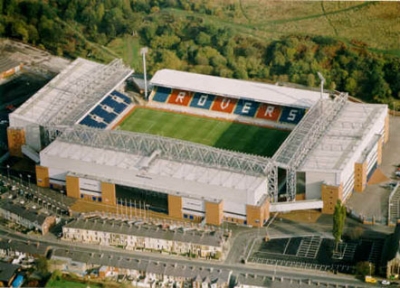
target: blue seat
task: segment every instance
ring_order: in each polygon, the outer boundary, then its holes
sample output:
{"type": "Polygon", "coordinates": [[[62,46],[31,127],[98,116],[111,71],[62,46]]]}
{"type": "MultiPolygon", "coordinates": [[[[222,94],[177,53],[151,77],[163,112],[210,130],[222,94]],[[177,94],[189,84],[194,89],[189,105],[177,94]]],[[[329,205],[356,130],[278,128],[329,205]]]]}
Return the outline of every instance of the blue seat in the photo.
{"type": "Polygon", "coordinates": [[[91,115],[87,115],[79,124],[88,126],[89,127],[98,128],[102,129],[106,127],[107,126],[106,124],[102,122],[98,122],[94,120],[89,116],[91,115]]]}
{"type": "Polygon", "coordinates": [[[298,124],[305,114],[305,109],[288,107],[284,107],[279,120],[280,122],[294,124],[298,124]]]}
{"type": "Polygon", "coordinates": [[[111,96],[107,96],[101,103],[102,104],[104,104],[114,109],[115,112],[119,114],[127,107],[127,105],[121,102],[122,103],[116,102],[118,101],[113,100],[111,96]]]}
{"type": "Polygon", "coordinates": [[[91,112],[91,113],[100,117],[104,119],[105,122],[110,123],[117,117],[117,114],[108,112],[105,110],[100,106],[96,106],[91,112]]]}
{"type": "Polygon", "coordinates": [[[160,102],[163,103],[167,100],[172,91],[170,88],[161,87],[157,87],[156,91],[152,99],[154,101],[160,102]]]}
{"type": "Polygon", "coordinates": [[[191,101],[190,106],[191,107],[206,109],[209,110],[215,98],[215,96],[214,95],[199,93],[194,93],[194,94],[191,101]]]}
{"type": "Polygon", "coordinates": [[[132,101],[129,97],[122,93],[116,90],[114,90],[111,94],[116,96],[122,99],[125,103],[130,104],[132,101]]]}
{"type": "Polygon", "coordinates": [[[237,105],[234,111],[234,114],[244,116],[254,117],[255,113],[256,113],[259,106],[259,103],[254,101],[239,99],[237,103],[237,105]]]}

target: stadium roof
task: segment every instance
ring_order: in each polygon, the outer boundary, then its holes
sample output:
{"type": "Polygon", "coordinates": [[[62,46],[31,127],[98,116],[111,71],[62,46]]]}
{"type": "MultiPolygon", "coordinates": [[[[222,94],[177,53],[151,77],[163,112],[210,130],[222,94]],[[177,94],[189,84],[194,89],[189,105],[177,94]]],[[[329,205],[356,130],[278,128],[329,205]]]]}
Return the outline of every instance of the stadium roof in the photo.
{"type": "Polygon", "coordinates": [[[25,119],[30,122],[42,125],[64,125],[69,126],[75,124],[92,106],[98,102],[124,81],[134,71],[125,67],[120,60],[114,60],[110,64],[106,65],[101,64],[80,58],[78,58],[14,112],[13,115],[25,119]]]}
{"type": "MultiPolygon", "coordinates": [[[[203,93],[222,96],[233,98],[239,98],[278,105],[298,107],[308,108],[314,105],[321,97],[321,93],[315,91],[298,89],[256,82],[224,78],[187,72],[164,69],[158,71],[151,80],[151,85],[156,86],[168,87],[170,88],[203,93]]],[[[323,92],[323,99],[329,98],[329,94],[323,92]]]]}
{"type": "Polygon", "coordinates": [[[269,162],[267,158],[226,151],[198,144],[151,135],[121,131],[91,129],[78,126],[65,132],[46,148],[40,152],[41,164],[47,166],[70,172],[80,177],[86,177],[128,186],[133,186],[149,190],[198,198],[202,197],[211,201],[216,201],[227,195],[235,202],[248,203],[246,192],[253,192],[261,185],[265,185],[267,171],[269,167],[269,162]]]}
{"type": "MultiPolygon", "coordinates": [[[[387,105],[367,104],[362,104],[347,102],[335,120],[330,125],[323,135],[318,141],[316,145],[307,156],[299,169],[305,171],[317,170],[326,171],[340,171],[347,164],[349,159],[354,155],[354,150],[359,146],[361,142],[365,140],[366,135],[370,132],[372,127],[382,115],[386,116],[387,112],[387,105]]],[[[375,141],[376,137],[372,137],[371,141],[375,141]]]]}
{"type": "Polygon", "coordinates": [[[7,57],[1,57],[0,60],[0,73],[7,71],[10,69],[14,68],[20,65],[20,63],[14,60],[7,57]]]}

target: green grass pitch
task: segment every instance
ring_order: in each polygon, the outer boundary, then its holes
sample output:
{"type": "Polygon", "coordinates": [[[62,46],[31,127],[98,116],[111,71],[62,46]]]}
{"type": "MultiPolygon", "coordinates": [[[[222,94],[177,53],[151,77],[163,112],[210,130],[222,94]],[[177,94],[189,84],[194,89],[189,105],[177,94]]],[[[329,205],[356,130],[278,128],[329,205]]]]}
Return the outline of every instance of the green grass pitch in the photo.
{"type": "Polygon", "coordinates": [[[145,133],[189,141],[227,150],[269,157],[273,155],[290,133],[290,131],[286,131],[232,122],[225,121],[166,111],[162,111],[143,108],[136,108],[121,124],[117,129],[128,131],[145,133]]]}

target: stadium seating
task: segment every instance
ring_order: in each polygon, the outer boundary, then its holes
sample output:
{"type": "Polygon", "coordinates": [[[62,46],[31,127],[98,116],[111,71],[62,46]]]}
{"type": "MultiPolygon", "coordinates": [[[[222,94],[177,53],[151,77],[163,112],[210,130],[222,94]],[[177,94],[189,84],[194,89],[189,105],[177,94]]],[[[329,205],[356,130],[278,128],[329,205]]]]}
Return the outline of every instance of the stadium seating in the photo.
{"type": "MultiPolygon", "coordinates": [[[[114,100],[112,96],[107,96],[101,103],[101,105],[106,105],[114,109],[115,112],[119,114],[128,106],[123,102],[117,102],[115,98],[114,100]]],[[[118,97],[114,95],[114,97],[118,97]]],[[[122,100],[121,97],[120,99],[122,100]]]]}
{"type": "Polygon", "coordinates": [[[209,110],[215,98],[215,96],[213,95],[198,93],[194,93],[192,100],[190,103],[190,107],[205,109],[209,110]]]}
{"type": "Polygon", "coordinates": [[[176,105],[209,110],[226,113],[232,113],[241,116],[251,117],[255,118],[284,123],[295,124],[299,123],[305,114],[307,110],[300,108],[286,107],[263,103],[260,103],[255,101],[242,99],[237,99],[196,92],[185,91],[163,87],[156,87],[152,100],[158,102],[176,105]]]}
{"type": "Polygon", "coordinates": [[[106,128],[108,124],[112,123],[118,116],[121,113],[125,110],[132,101],[129,97],[117,91],[113,91],[111,94],[106,97],[103,101],[90,111],[90,112],[79,124],[85,125],[90,127],[101,128],[106,128]]]}
{"type": "Polygon", "coordinates": [[[99,122],[93,119],[92,119],[90,115],[87,115],[79,124],[88,126],[90,127],[103,129],[106,128],[107,124],[102,122],[99,122]]]}
{"type": "Polygon", "coordinates": [[[276,106],[277,105],[264,104],[260,104],[259,110],[258,111],[256,115],[256,118],[259,118],[268,120],[273,121],[277,121],[279,118],[281,114],[282,107],[276,106]]]}
{"type": "Polygon", "coordinates": [[[192,98],[192,92],[177,90],[173,90],[168,100],[168,103],[171,104],[179,105],[184,106],[188,106],[192,98]]]}
{"type": "Polygon", "coordinates": [[[127,96],[116,90],[115,90],[110,94],[116,96],[120,98],[127,104],[133,103],[132,102],[131,98],[130,98],[127,96]]]}
{"type": "Polygon", "coordinates": [[[104,119],[104,122],[108,123],[108,124],[112,122],[117,116],[118,115],[114,113],[110,113],[106,111],[100,106],[96,106],[91,112],[91,113],[100,117],[104,119]]]}
{"type": "Polygon", "coordinates": [[[156,91],[152,99],[153,101],[162,102],[160,103],[165,103],[167,100],[172,91],[170,88],[161,87],[157,87],[156,90],[156,91]]]}
{"type": "Polygon", "coordinates": [[[237,102],[237,100],[235,99],[224,97],[217,96],[215,99],[211,108],[211,110],[221,112],[228,113],[232,113],[234,109],[237,102]]]}
{"type": "Polygon", "coordinates": [[[248,100],[239,99],[239,100],[234,111],[234,114],[242,116],[254,117],[254,116],[256,113],[260,103],[248,100]]]}
{"type": "Polygon", "coordinates": [[[283,108],[279,121],[283,123],[298,124],[300,121],[303,117],[305,113],[305,110],[300,108],[284,107],[283,108]]]}

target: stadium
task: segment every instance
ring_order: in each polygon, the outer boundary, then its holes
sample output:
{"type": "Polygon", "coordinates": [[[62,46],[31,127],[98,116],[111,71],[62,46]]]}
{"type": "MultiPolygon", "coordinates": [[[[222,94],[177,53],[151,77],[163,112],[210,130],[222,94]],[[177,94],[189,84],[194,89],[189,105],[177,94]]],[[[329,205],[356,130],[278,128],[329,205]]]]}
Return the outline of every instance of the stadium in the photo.
{"type": "Polygon", "coordinates": [[[345,202],[352,193],[362,193],[369,178],[382,160],[382,146],[388,139],[388,105],[351,103],[345,93],[329,93],[164,69],[157,72],[150,81],[152,88],[147,101],[139,101],[127,91],[126,81],[133,72],[118,59],[106,65],[78,58],[21,106],[11,114],[8,135],[10,154],[16,156],[26,156],[35,161],[37,186],[65,189],[67,196],[110,205],[137,206],[164,213],[175,219],[186,219],[219,226],[226,221],[260,227],[269,219],[270,213],[319,208],[324,213],[333,213],[337,198],[345,202]]]}

